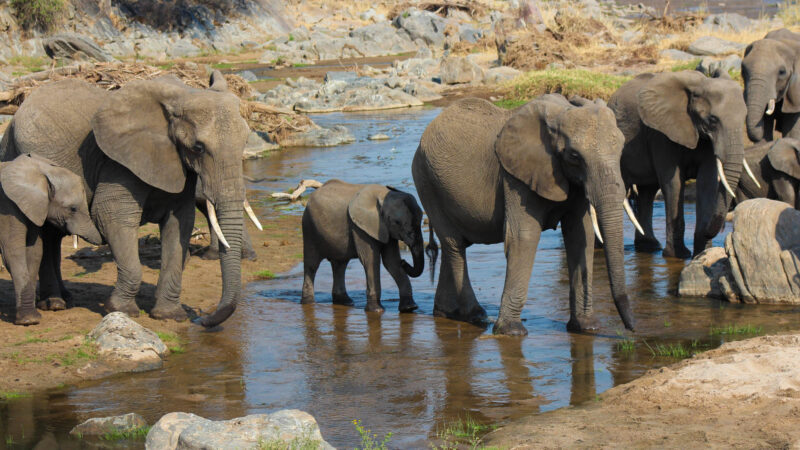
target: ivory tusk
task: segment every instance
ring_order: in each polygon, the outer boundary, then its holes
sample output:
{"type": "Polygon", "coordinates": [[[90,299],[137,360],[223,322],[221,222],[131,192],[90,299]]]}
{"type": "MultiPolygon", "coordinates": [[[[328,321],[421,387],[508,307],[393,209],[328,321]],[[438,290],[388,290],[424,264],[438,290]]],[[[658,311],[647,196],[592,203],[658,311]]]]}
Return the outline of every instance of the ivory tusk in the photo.
{"type": "Polygon", "coordinates": [[[632,184],[632,189],[634,194],[638,196],[638,189],[636,184],[632,184]]]}
{"type": "Polygon", "coordinates": [[[636,219],[629,202],[627,198],[623,200],[623,206],[625,211],[628,215],[635,227],[641,235],[645,235],[643,229],[637,219],[636,219]]]}
{"type": "Polygon", "coordinates": [[[770,98],[766,112],[767,117],[768,116],[771,116],[774,112],[775,108],[775,98],[771,99],[770,98]]]}
{"type": "Polygon", "coordinates": [[[725,176],[722,161],[717,157],[717,166],[719,178],[721,182],[726,190],[731,196],[735,198],[735,194],[732,190],[725,176]]]}
{"type": "Polygon", "coordinates": [[[589,210],[594,231],[595,235],[602,245],[603,244],[603,240],[599,229],[596,212],[594,207],[590,204],[589,206],[589,210]]]}
{"type": "Polygon", "coordinates": [[[73,248],[76,249],[78,248],[78,237],[77,235],[73,235],[73,248]]]}
{"type": "Polygon", "coordinates": [[[252,221],[255,225],[259,231],[263,231],[263,228],[260,222],[256,216],[248,201],[245,199],[243,203],[244,204],[244,208],[248,216],[252,221]]]}
{"type": "Polygon", "coordinates": [[[747,174],[753,181],[760,190],[761,187],[759,182],[756,178],[750,168],[746,160],[747,159],[743,159],[743,165],[747,174]]]}
{"type": "Polygon", "coordinates": [[[213,205],[211,201],[207,199],[206,203],[209,216],[210,225],[217,236],[221,244],[226,248],[230,248],[230,246],[227,242],[222,232],[217,219],[216,212],[213,205]]]}

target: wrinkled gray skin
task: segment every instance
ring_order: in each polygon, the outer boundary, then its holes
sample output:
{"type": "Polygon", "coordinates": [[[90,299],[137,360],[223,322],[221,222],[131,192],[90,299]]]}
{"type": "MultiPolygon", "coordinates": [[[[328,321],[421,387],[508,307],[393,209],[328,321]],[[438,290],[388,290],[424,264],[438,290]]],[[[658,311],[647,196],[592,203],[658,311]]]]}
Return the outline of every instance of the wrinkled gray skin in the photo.
{"type": "MultiPolygon", "coordinates": [[[[122,311],[132,316],[140,314],[135,299],[141,283],[142,270],[138,254],[137,230],[141,223],[159,224],[162,244],[161,267],[156,292],[156,303],[150,314],[153,318],[185,320],[187,315],[180,302],[181,278],[195,217],[195,182],[202,179],[204,194],[215,206],[220,227],[231,247],[221,249],[222,297],[214,314],[198,318],[197,322],[207,327],[218,325],[233,313],[241,295],[241,261],[243,194],[241,158],[249,129],[239,113],[239,99],[228,91],[222,74],[214,72],[210,88],[205,90],[189,88],[173,76],[130,82],[118,91],[109,92],[78,80],[65,80],[47,84],[34,91],[21,106],[0,145],[0,160],[10,160],[20,154],[31,153],[43,156],[83,177],[93,220],[110,247],[118,269],[117,284],[105,305],[106,311],[122,311]]],[[[69,298],[60,276],[60,242],[64,233],[49,229],[44,235],[44,259],[40,272],[40,299],[69,298]]]]}
{"type": "Polygon", "coordinates": [[[477,300],[470,283],[466,262],[466,248],[475,243],[488,244],[504,242],[507,261],[506,274],[499,315],[493,330],[495,334],[526,335],[527,331],[519,317],[527,298],[529,281],[541,232],[561,224],[570,276],[570,318],[566,329],[576,331],[593,328],[592,269],[595,239],[589,213],[590,203],[596,207],[600,230],[605,240],[605,253],[613,298],[626,328],[633,329],[633,319],[625,287],[622,232],[624,190],[619,163],[624,138],[616,127],[613,112],[601,105],[574,106],[558,95],[546,95],[512,111],[501,109],[482,99],[463,99],[445,109],[425,130],[412,163],[412,173],[422,203],[429,216],[430,224],[441,241],[443,256],[435,298],[434,314],[460,320],[485,321],[486,313],[477,300]]]}
{"type": "Polygon", "coordinates": [[[737,190],[736,204],[752,198],[767,198],[784,202],[800,210],[800,197],[797,192],[800,184],[800,141],[792,138],[783,138],[776,141],[759,143],[745,151],[745,157],[755,177],[759,181],[760,189],[749,176],[743,175],[737,190]]]}
{"type": "Polygon", "coordinates": [[[687,179],[697,178],[696,224],[694,234],[694,255],[702,252],[721,229],[732,198],[718,180],[717,158],[722,160],[725,176],[734,193],[742,173],[744,124],[746,109],[739,84],[725,78],[708,78],[694,70],[673,73],[642,74],[627,83],[612,95],[608,105],[616,114],[618,126],[625,136],[625,145],[621,161],[622,175],[627,189],[635,183],[639,194],[634,196],[637,218],[645,232],[645,236],[636,231],[635,248],[640,251],[657,251],[661,247],[653,232],[652,222],[653,200],[660,187],[664,197],[666,218],[666,244],[663,249],[663,256],[687,258],[693,255],[684,244],[685,223],[683,210],[684,186],[687,179]]]}
{"type": "MultiPolygon", "coordinates": [[[[79,235],[93,244],[99,245],[103,240],[90,217],[82,179],[68,170],[55,166],[50,161],[37,156],[23,155],[0,166],[0,248],[5,264],[11,275],[15,291],[16,305],[15,323],[19,325],[30,325],[39,323],[41,316],[35,307],[36,281],[42,255],[42,227],[46,221],[66,233],[79,235]]],[[[51,309],[63,309],[67,306],[62,303],[51,309]]]]}
{"type": "MultiPolygon", "coordinates": [[[[216,234],[209,228],[209,238],[210,244],[197,255],[201,258],[207,260],[219,260],[219,240],[216,234]]],[[[242,235],[242,246],[241,257],[253,261],[257,261],[257,255],[253,247],[251,238],[246,226],[243,222],[242,235]]],[[[206,198],[203,192],[202,182],[198,181],[196,186],[195,201],[197,209],[203,214],[206,219],[206,223],[210,225],[210,221],[207,207],[206,198]]]]}
{"type": "Polygon", "coordinates": [[[323,258],[330,261],[333,273],[333,284],[332,297],[335,304],[354,305],[345,288],[345,272],[349,260],[358,258],[364,267],[367,283],[367,298],[366,311],[383,312],[385,308],[381,305],[380,266],[381,260],[397,284],[400,293],[399,312],[410,312],[416,309],[409,277],[418,277],[424,269],[424,244],[421,230],[422,212],[413,196],[382,185],[372,184],[367,185],[346,183],[339,180],[330,180],[312,194],[309,198],[302,220],[304,252],[304,278],[301,303],[312,303],[314,299],[314,277],[323,258]],[[401,259],[398,241],[402,241],[410,248],[413,259],[413,267],[401,259]]]}
{"type": "Polygon", "coordinates": [[[773,141],[775,128],[785,137],[800,138],[800,35],[785,29],[769,32],[765,38],[754,42],[746,48],[742,64],[742,75],[745,86],[744,92],[747,109],[746,123],[748,136],[755,143],[763,140],[773,141]],[[775,106],[773,115],[766,115],[770,99],[775,99],[775,106]]]}

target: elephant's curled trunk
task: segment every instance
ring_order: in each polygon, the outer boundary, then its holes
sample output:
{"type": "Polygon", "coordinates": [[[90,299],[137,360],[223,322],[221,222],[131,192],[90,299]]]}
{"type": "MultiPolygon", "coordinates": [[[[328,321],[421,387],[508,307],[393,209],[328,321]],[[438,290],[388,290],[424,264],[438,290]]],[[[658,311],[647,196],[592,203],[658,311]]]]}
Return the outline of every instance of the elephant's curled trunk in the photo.
{"type": "Polygon", "coordinates": [[[420,237],[419,242],[414,242],[410,247],[413,260],[413,267],[404,261],[403,262],[403,267],[406,273],[411,277],[415,278],[420,276],[424,269],[424,247],[420,237]]]}

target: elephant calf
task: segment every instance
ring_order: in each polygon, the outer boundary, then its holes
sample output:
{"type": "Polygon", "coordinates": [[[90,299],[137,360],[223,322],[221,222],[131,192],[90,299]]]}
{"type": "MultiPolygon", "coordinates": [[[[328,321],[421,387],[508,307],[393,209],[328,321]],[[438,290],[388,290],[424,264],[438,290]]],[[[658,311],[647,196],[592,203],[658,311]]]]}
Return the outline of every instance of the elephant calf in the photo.
{"type": "MultiPolygon", "coordinates": [[[[0,246],[5,264],[11,275],[15,291],[16,309],[15,323],[21,325],[38,324],[41,317],[35,306],[36,282],[42,255],[41,229],[46,221],[65,233],[79,235],[91,243],[99,245],[102,239],[90,217],[82,179],[68,170],[54,165],[47,159],[33,155],[23,155],[0,166],[0,246]]],[[[50,309],[62,309],[67,305],[61,305],[50,309]]]]}
{"type": "Polygon", "coordinates": [[[737,190],[736,200],[737,204],[752,198],[767,198],[784,202],[800,210],[800,197],[798,197],[798,190],[800,182],[800,140],[789,138],[783,138],[776,141],[764,141],[749,148],[745,152],[745,158],[747,165],[752,171],[753,177],[742,177],[737,190]]]}
{"type": "Polygon", "coordinates": [[[389,187],[374,184],[364,185],[347,183],[337,180],[330,180],[311,195],[302,218],[304,253],[304,279],[301,304],[314,302],[314,277],[321,261],[327,258],[331,263],[333,274],[332,299],[335,304],[354,305],[345,288],[345,270],[350,259],[358,258],[364,266],[367,280],[367,304],[365,310],[379,312],[385,311],[380,302],[380,259],[397,284],[400,292],[399,312],[411,312],[418,308],[413,299],[409,276],[418,277],[424,268],[423,241],[421,230],[422,211],[413,196],[389,187]],[[413,257],[413,267],[400,258],[398,241],[403,241],[411,250],[413,257]]]}

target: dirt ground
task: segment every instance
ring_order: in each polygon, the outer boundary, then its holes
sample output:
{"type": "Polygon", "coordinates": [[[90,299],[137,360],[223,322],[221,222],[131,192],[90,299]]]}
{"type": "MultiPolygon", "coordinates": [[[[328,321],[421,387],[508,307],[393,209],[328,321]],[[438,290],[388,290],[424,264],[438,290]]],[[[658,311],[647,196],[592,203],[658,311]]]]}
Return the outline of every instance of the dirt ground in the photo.
{"type": "Polygon", "coordinates": [[[761,337],[729,343],[672,366],[651,371],[635,381],[609,389],[589,405],[565,408],[544,414],[531,416],[499,429],[486,436],[484,444],[511,449],[542,448],[776,448],[800,448],[800,334],[761,337]]]}
{"type": "MultiPolygon", "coordinates": [[[[75,300],[75,307],[62,311],[41,311],[43,317],[40,324],[26,327],[14,325],[14,292],[9,273],[5,269],[0,274],[0,377],[0,397],[9,392],[27,392],[72,384],[81,380],[104,376],[88,363],[92,360],[91,351],[84,345],[84,336],[93,329],[103,316],[103,303],[110,295],[116,279],[116,267],[106,246],[96,247],[80,241],[78,250],[72,249],[72,238],[65,238],[62,244],[62,275],[75,300]]],[[[300,231],[300,216],[284,216],[261,218],[266,230],[260,232],[246,220],[258,257],[257,261],[244,260],[242,266],[243,282],[258,279],[257,272],[268,270],[273,273],[287,271],[302,259],[302,241],[300,231]]],[[[176,334],[179,338],[183,330],[198,326],[188,322],[179,323],[151,319],[146,313],[154,306],[154,294],[160,266],[160,246],[156,225],[149,224],[140,228],[140,256],[143,266],[143,283],[136,301],[143,312],[136,321],[152,331],[176,334]]],[[[221,275],[218,261],[207,261],[193,255],[183,274],[181,301],[199,314],[213,311],[221,295],[221,275]]],[[[206,236],[193,240],[191,251],[195,253],[207,245],[206,236]]],[[[208,232],[203,216],[198,214],[195,227],[208,232]]]]}

